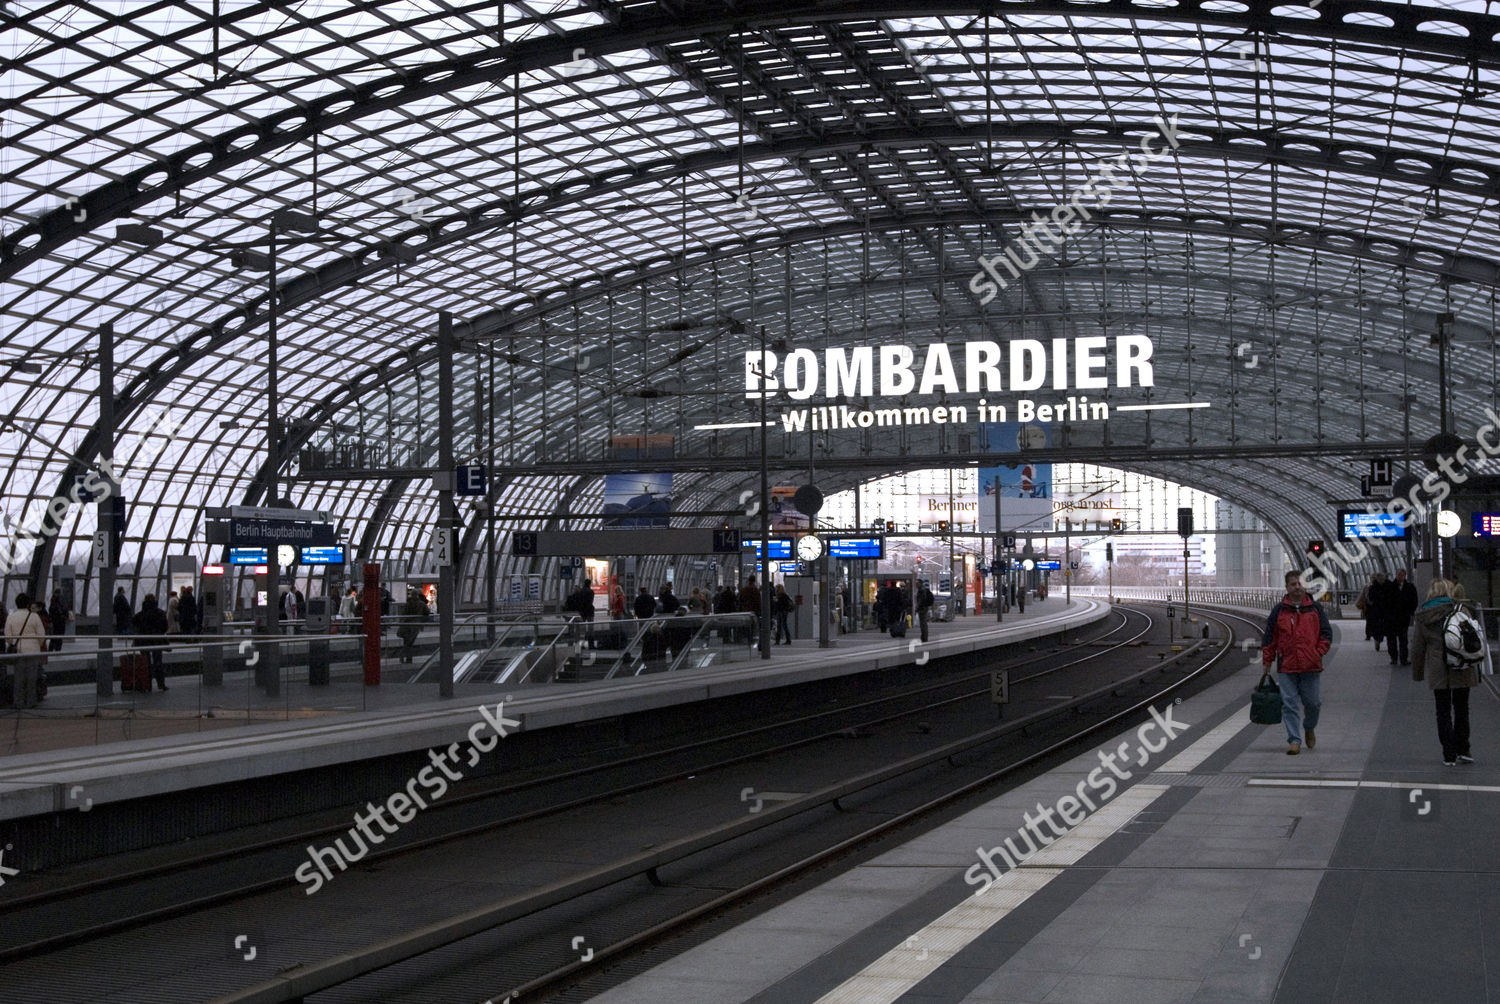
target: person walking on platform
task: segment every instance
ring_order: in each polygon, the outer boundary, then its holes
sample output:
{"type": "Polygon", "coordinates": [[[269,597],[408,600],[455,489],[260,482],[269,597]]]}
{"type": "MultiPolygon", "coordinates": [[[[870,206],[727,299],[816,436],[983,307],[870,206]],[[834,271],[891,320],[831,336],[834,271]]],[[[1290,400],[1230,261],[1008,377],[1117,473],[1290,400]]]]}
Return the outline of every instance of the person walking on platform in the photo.
{"type": "Polygon", "coordinates": [[[687,603],[689,613],[695,615],[703,615],[709,612],[708,598],[699,587],[695,587],[689,597],[687,603]]]}
{"type": "MultiPolygon", "coordinates": [[[[1368,601],[1368,612],[1369,630],[1374,634],[1376,651],[1380,651],[1380,644],[1388,639],[1394,614],[1396,584],[1383,573],[1379,573],[1369,588],[1368,601]]],[[[1390,657],[1393,664],[1398,661],[1398,654],[1393,650],[1390,657]]]]}
{"type": "Polygon", "coordinates": [[[795,608],[795,604],[791,596],[787,593],[783,584],[777,584],[775,596],[773,602],[773,612],[775,616],[775,628],[773,643],[790,645],[793,641],[788,621],[789,617],[795,608]]]}
{"type": "Polygon", "coordinates": [[[16,609],[9,614],[4,628],[7,650],[15,653],[17,657],[9,662],[13,670],[12,703],[16,709],[35,708],[39,701],[38,691],[45,637],[41,620],[32,609],[30,597],[23,593],[16,598],[16,609]]]}
{"type": "Polygon", "coordinates": [[[1356,603],[1365,622],[1365,640],[1373,640],[1375,649],[1379,651],[1384,635],[1383,625],[1380,621],[1380,608],[1379,599],[1385,579],[1384,573],[1372,573],[1369,582],[1362,591],[1356,603]]]}
{"type": "Polygon", "coordinates": [[[1398,643],[1400,664],[1409,666],[1409,632],[1412,620],[1420,602],[1416,587],[1407,580],[1407,570],[1401,569],[1396,572],[1395,580],[1387,594],[1389,598],[1389,607],[1386,613],[1387,647],[1392,665],[1398,662],[1398,643]]]}
{"type": "Polygon", "coordinates": [[[659,608],[662,615],[673,616],[681,605],[679,600],[674,594],[671,583],[664,583],[659,594],[659,608]]]}
{"type": "Polygon", "coordinates": [[[761,609],[761,595],[756,575],[751,575],[746,577],[738,593],[738,606],[739,612],[752,614],[752,619],[749,626],[744,629],[744,642],[748,643],[754,640],[758,634],[758,620],[761,609]]]}
{"type": "Polygon", "coordinates": [[[190,641],[196,638],[201,629],[201,616],[192,586],[184,586],[181,591],[179,603],[179,622],[180,630],[185,639],[190,641]]]}
{"type": "Polygon", "coordinates": [[[609,614],[612,619],[623,619],[626,615],[626,604],[625,595],[622,587],[617,583],[611,587],[609,607],[609,614]]]}
{"type": "Polygon", "coordinates": [[[1484,661],[1485,643],[1478,606],[1462,599],[1461,588],[1449,580],[1435,579],[1429,587],[1427,599],[1415,614],[1416,632],[1412,642],[1413,681],[1427,681],[1434,697],[1438,735],[1445,765],[1473,763],[1470,746],[1469,690],[1480,684],[1480,668],[1484,661]],[[1469,628],[1469,652],[1462,651],[1466,620],[1469,628]]]}
{"type": "Polygon", "coordinates": [[[359,617],[359,603],[356,589],[350,588],[340,602],[339,617],[344,624],[347,632],[352,633],[356,631],[355,623],[359,617]]]}
{"type": "Polygon", "coordinates": [[[633,605],[633,611],[636,619],[648,619],[654,616],[657,611],[657,601],[650,593],[646,586],[641,585],[633,605]]]}
{"type": "Polygon", "coordinates": [[[1298,572],[1290,571],[1285,576],[1286,594],[1268,617],[1263,637],[1262,663],[1268,670],[1274,662],[1277,667],[1277,680],[1282,699],[1283,723],[1287,733],[1287,755],[1299,755],[1305,734],[1307,748],[1312,749],[1316,744],[1315,730],[1321,711],[1320,687],[1323,657],[1331,646],[1332,631],[1326,613],[1305,591],[1298,572]]]}
{"type": "Polygon", "coordinates": [[[924,643],[928,641],[930,612],[935,603],[935,597],[927,583],[924,582],[919,586],[915,602],[915,607],[920,629],[920,640],[924,643]]]}
{"type": "Polygon", "coordinates": [[[415,643],[420,631],[420,625],[428,618],[428,605],[420,590],[408,588],[407,597],[402,611],[403,622],[396,632],[403,643],[401,655],[401,663],[412,663],[415,643]]]}
{"type": "Polygon", "coordinates": [[[119,586],[115,595],[112,608],[116,635],[125,635],[129,634],[134,611],[130,602],[126,596],[123,586],[119,586]]]}
{"type": "Polygon", "coordinates": [[[48,647],[51,652],[61,652],[67,623],[70,612],[67,605],[63,600],[61,590],[54,590],[49,605],[48,612],[50,620],[50,638],[48,647]]]}
{"type": "Polygon", "coordinates": [[[159,606],[154,594],[148,594],[142,601],[141,609],[133,616],[133,626],[136,635],[140,636],[140,648],[148,656],[150,672],[160,691],[164,692],[168,690],[165,679],[163,650],[167,644],[169,624],[167,615],[159,606]]]}
{"type": "Polygon", "coordinates": [[[165,614],[167,621],[167,627],[166,634],[171,635],[177,635],[181,633],[180,613],[180,601],[176,590],[170,590],[167,595],[167,602],[165,610],[165,614]]]}

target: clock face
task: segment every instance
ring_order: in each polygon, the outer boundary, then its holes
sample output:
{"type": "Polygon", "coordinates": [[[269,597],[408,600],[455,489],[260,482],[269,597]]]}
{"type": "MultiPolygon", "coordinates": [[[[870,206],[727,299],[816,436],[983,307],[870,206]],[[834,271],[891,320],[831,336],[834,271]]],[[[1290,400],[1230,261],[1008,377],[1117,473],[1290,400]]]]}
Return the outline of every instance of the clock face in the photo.
{"type": "Polygon", "coordinates": [[[797,551],[800,558],[807,561],[814,560],[821,556],[823,549],[822,541],[814,535],[807,535],[800,538],[797,543],[797,551]]]}
{"type": "Polygon", "coordinates": [[[1462,527],[1462,521],[1457,513],[1449,510],[1443,510],[1437,514],[1437,527],[1440,537],[1449,538],[1457,535],[1462,527]]]}
{"type": "Polygon", "coordinates": [[[282,544],[277,547],[277,556],[278,564],[284,567],[290,567],[296,564],[298,553],[297,548],[291,545],[282,544]]]}
{"type": "Polygon", "coordinates": [[[1034,425],[1027,425],[1020,429],[1017,438],[1018,448],[1022,450],[1039,449],[1046,445],[1046,434],[1044,429],[1034,425]]]}

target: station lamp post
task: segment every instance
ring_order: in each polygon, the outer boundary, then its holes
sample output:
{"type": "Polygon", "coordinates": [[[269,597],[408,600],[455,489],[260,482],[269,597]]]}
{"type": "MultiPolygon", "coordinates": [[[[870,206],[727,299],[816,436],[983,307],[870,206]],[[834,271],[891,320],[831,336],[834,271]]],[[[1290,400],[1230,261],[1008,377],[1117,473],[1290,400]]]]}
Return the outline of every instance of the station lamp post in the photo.
{"type": "MultiPolygon", "coordinates": [[[[280,398],[278,377],[279,361],[279,339],[278,252],[286,234],[303,235],[289,240],[299,243],[317,240],[323,232],[316,215],[281,208],[271,214],[265,241],[224,243],[230,250],[231,263],[242,270],[267,273],[267,333],[268,343],[266,449],[266,495],[268,508],[281,503],[280,479],[282,424],[279,414],[280,398]],[[252,249],[265,246],[264,254],[252,249]]],[[[266,632],[274,636],[279,636],[281,567],[274,547],[268,547],[266,632]]],[[[266,684],[268,696],[277,696],[280,688],[279,648],[273,640],[261,654],[264,669],[259,676],[266,684]]]]}

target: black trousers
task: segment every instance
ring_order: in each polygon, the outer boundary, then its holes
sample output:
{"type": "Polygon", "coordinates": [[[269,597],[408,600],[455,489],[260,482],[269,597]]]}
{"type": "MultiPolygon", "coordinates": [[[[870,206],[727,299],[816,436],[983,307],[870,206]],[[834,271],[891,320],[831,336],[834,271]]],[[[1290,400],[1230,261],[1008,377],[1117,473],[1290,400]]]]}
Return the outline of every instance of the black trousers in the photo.
{"type": "Polygon", "coordinates": [[[165,681],[164,664],[164,649],[157,647],[145,648],[148,659],[150,671],[155,681],[163,692],[167,689],[165,681]]]}
{"type": "Polygon", "coordinates": [[[1434,690],[1435,708],[1439,736],[1445,760],[1452,760],[1459,756],[1469,756],[1470,749],[1469,688],[1444,688],[1434,690]]]}
{"type": "Polygon", "coordinates": [[[1409,645],[1408,640],[1409,630],[1405,628],[1389,629],[1386,639],[1388,652],[1393,663],[1399,660],[1403,663],[1409,661],[1409,645]]]}

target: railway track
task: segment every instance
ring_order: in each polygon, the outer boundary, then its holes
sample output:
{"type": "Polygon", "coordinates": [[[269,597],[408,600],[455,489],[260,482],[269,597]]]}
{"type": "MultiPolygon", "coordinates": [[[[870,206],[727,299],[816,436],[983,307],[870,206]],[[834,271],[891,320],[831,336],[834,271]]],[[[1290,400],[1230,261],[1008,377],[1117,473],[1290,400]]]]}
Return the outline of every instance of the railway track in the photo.
{"type": "MultiPolygon", "coordinates": [[[[521,793],[606,778],[610,771],[655,767],[652,776],[627,783],[617,783],[570,798],[555,798],[544,804],[480,822],[468,822],[462,813],[451,813],[439,832],[408,840],[364,860],[364,867],[391,868],[393,859],[479,839],[585,807],[601,805],[822,744],[898,726],[905,720],[935,716],[988,696],[988,671],[962,674],[834,709],[828,709],[620,760],[560,772],[520,784],[499,785],[455,797],[444,809],[466,805],[481,810],[502,800],[514,801],[521,793]],[[714,751],[714,747],[746,743],[756,739],[754,747],[714,751]]],[[[109,890],[133,901],[141,887],[172,873],[177,886],[193,890],[192,870],[222,871],[231,860],[244,870],[246,863],[262,857],[265,874],[252,881],[223,883],[210,892],[120,913],[99,923],[65,929],[5,946],[0,961],[18,961],[93,942],[123,931],[138,931],[176,917],[182,920],[294,884],[285,853],[347,829],[348,824],[301,830],[247,847],[226,849],[88,883],[80,883],[10,904],[33,912],[32,919],[85,902],[109,890]]],[[[1057,651],[1008,663],[1010,670],[1037,667],[1035,672],[1012,678],[1012,689],[1025,693],[1028,685],[1050,680],[1136,646],[1154,625],[1151,616],[1140,610],[1120,611],[1118,624],[1074,647],[1093,650],[1056,664],[1057,651]],[[1102,638],[1107,645],[1093,648],[1102,638]]],[[[819,857],[807,856],[790,865],[676,916],[638,927],[634,935],[592,950],[592,959],[612,958],[714,910],[758,892],[776,879],[804,871],[828,853],[844,853],[871,840],[888,829],[880,826],[865,834],[844,835],[819,857]]],[[[780,823],[783,814],[800,817],[818,805],[864,798],[866,790],[934,764],[929,751],[921,765],[908,758],[891,767],[865,772],[834,785],[824,785],[816,797],[774,807],[763,816],[750,818],[746,835],[780,823]]],[[[939,759],[951,764],[974,749],[1035,726],[1052,715],[1033,716],[946,743],[939,759]]],[[[963,794],[1056,750],[1056,741],[985,779],[971,779],[953,792],[892,816],[902,826],[963,794]]],[[[563,964],[522,981],[516,989],[532,997],[540,988],[575,978],[578,970],[563,964]]],[[[707,839],[704,850],[719,846],[721,833],[705,839],[703,830],[663,844],[681,851],[707,839]]],[[[275,996],[288,988],[278,985],[276,990],[261,989],[258,996],[225,995],[221,1000],[293,1000],[302,995],[275,996]]],[[[326,999],[388,999],[383,989],[367,997],[337,995],[326,999]]],[[[547,906],[532,898],[519,916],[527,916],[547,906]]],[[[663,861],[640,872],[658,880],[663,861]]],[[[607,861],[603,870],[631,866],[607,861]]],[[[298,968],[311,973],[317,962],[298,968]]],[[[157,1000],[198,998],[152,997],[157,1000]]]]}

